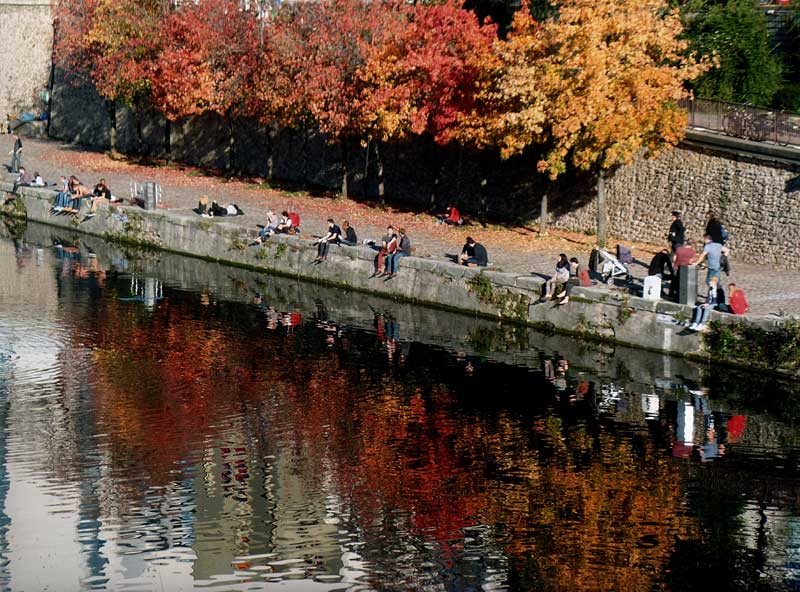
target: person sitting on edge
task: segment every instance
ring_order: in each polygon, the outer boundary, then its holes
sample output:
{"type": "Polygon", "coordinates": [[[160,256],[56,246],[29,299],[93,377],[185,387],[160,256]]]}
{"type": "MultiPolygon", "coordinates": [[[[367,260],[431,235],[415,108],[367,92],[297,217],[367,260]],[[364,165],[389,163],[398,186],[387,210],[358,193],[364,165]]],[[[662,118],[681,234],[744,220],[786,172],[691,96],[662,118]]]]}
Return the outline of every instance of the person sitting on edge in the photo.
{"type": "Polygon", "coordinates": [[[473,238],[468,236],[466,240],[465,244],[459,257],[459,262],[463,265],[471,267],[486,267],[488,264],[488,255],[487,251],[483,245],[476,242],[473,238]]]}
{"type": "Polygon", "coordinates": [[[349,246],[356,246],[358,242],[357,236],[354,228],[350,225],[349,221],[345,220],[342,225],[342,229],[344,233],[344,237],[342,239],[340,236],[340,243],[349,246]]]}
{"type": "Polygon", "coordinates": [[[67,177],[61,176],[58,185],[59,189],[54,203],[53,210],[56,213],[60,213],[71,204],[70,192],[67,177]]]}
{"type": "Polygon", "coordinates": [[[735,283],[729,283],[729,299],[728,304],[729,312],[733,314],[740,315],[746,314],[749,310],[749,305],[743,290],[737,287],[735,283]]]}
{"type": "Polygon", "coordinates": [[[24,167],[20,166],[18,175],[14,182],[13,186],[12,193],[16,192],[18,187],[25,186],[30,186],[34,178],[28,173],[24,167]]]}
{"type": "MultiPolygon", "coordinates": [[[[562,253],[558,257],[554,276],[547,280],[545,287],[545,292],[542,297],[542,300],[549,300],[556,292],[556,288],[561,286],[567,283],[570,277],[569,271],[570,267],[569,262],[566,255],[562,253]]],[[[561,289],[557,290],[560,294],[561,289]]]]}
{"type": "Polygon", "coordinates": [[[31,186],[34,187],[44,187],[47,185],[46,184],[41,176],[38,171],[34,173],[32,183],[31,181],[31,186]]]}
{"type": "Polygon", "coordinates": [[[719,276],[712,276],[710,279],[707,298],[705,303],[697,304],[694,312],[692,324],[688,327],[690,331],[703,331],[712,310],[726,310],[725,295],[724,291],[719,284],[719,276]]]}
{"type": "Polygon", "coordinates": [[[364,239],[364,244],[369,246],[379,251],[374,260],[374,271],[371,277],[383,275],[386,270],[385,265],[385,261],[387,256],[394,252],[397,246],[397,236],[392,225],[388,225],[386,233],[382,238],[380,245],[377,245],[375,240],[369,239],[364,239]]]}
{"type": "Polygon", "coordinates": [[[444,216],[439,218],[439,223],[450,225],[463,225],[463,220],[459,212],[455,206],[451,204],[448,204],[444,216]]]}
{"type": "Polygon", "coordinates": [[[684,244],[685,240],[685,227],[681,218],[681,212],[677,211],[673,211],[672,214],[673,221],[669,229],[667,238],[671,245],[671,252],[675,253],[678,247],[684,244]]]}
{"type": "Polygon", "coordinates": [[[315,258],[315,262],[326,261],[330,243],[339,244],[340,240],[341,232],[340,226],[336,225],[333,219],[330,218],[327,220],[328,224],[327,234],[320,238],[316,241],[317,247],[317,257],[315,258]]]}
{"type": "Polygon", "coordinates": [[[269,237],[270,234],[277,231],[277,227],[279,223],[279,219],[273,210],[269,210],[266,215],[266,220],[264,225],[255,239],[253,244],[260,244],[269,237]]]}
{"type": "Polygon", "coordinates": [[[95,186],[93,192],[94,197],[104,198],[110,202],[112,199],[111,191],[107,185],[105,179],[101,179],[95,186]]]}
{"type": "Polygon", "coordinates": [[[390,254],[387,259],[386,264],[388,271],[388,279],[394,278],[397,274],[399,259],[410,255],[411,249],[411,242],[404,228],[400,228],[398,231],[397,247],[394,253],[390,254]]]}
{"type": "Polygon", "coordinates": [[[293,223],[289,215],[288,211],[284,210],[281,214],[281,218],[276,227],[275,230],[276,233],[287,234],[293,234],[293,223]]]}
{"type": "MultiPolygon", "coordinates": [[[[92,192],[75,177],[72,177],[73,181],[71,185],[71,197],[72,201],[71,210],[73,214],[78,214],[85,198],[89,198],[92,192]]],[[[87,217],[93,218],[94,214],[91,210],[87,213],[87,217]]]]}

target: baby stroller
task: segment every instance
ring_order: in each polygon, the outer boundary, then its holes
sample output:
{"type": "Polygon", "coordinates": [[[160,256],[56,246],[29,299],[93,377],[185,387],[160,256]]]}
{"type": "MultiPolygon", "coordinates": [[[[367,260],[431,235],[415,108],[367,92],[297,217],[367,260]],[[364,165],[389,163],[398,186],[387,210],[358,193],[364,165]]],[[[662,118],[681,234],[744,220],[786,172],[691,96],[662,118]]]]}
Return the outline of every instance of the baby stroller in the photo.
{"type": "Polygon", "coordinates": [[[591,254],[590,259],[590,267],[600,274],[601,278],[604,283],[611,283],[616,279],[623,278],[626,283],[632,281],[632,275],[626,266],[620,259],[604,249],[594,249],[591,254]]]}

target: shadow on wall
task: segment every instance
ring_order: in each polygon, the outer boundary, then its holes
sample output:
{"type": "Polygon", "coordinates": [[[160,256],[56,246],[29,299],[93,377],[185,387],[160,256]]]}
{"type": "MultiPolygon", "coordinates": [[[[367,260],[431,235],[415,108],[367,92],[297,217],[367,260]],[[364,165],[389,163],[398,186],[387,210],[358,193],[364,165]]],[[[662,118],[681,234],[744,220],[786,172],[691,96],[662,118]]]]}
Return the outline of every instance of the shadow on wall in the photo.
{"type": "MultiPolygon", "coordinates": [[[[166,120],[146,105],[134,107],[119,105],[117,109],[117,149],[125,153],[169,158],[192,165],[267,177],[270,167],[274,181],[337,192],[342,186],[343,159],[346,155],[349,194],[353,199],[378,199],[379,176],[378,153],[383,163],[385,195],[394,203],[405,204],[414,209],[443,210],[448,203],[455,203],[465,215],[498,221],[528,222],[539,218],[541,195],[547,192],[552,215],[556,217],[587,204],[594,197],[592,180],[576,177],[552,184],[536,170],[538,155],[531,152],[504,161],[495,151],[474,152],[455,146],[439,147],[427,136],[402,144],[361,145],[358,141],[349,141],[345,147],[328,144],[322,135],[312,130],[281,129],[271,134],[268,127],[251,120],[238,120],[232,127],[215,113],[172,122],[169,141],[170,153],[166,152],[166,120]]],[[[50,131],[51,137],[100,149],[109,149],[110,121],[105,103],[92,86],[58,69],[54,79],[50,131]]]]}

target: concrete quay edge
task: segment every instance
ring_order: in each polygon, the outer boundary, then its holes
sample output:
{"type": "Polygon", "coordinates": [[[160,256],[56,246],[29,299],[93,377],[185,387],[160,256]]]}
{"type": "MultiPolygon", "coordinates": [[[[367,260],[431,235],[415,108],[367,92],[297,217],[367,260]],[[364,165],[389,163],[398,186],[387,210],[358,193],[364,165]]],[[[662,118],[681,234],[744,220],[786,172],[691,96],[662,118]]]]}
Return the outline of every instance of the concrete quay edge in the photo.
{"type": "MultiPolygon", "coordinates": [[[[275,234],[261,246],[248,246],[258,229],[239,225],[227,218],[204,218],[189,213],[167,210],[148,211],[136,207],[101,204],[95,217],[78,222],[73,216],[51,213],[54,191],[50,189],[23,187],[17,194],[26,211],[16,213],[30,220],[69,231],[100,237],[107,241],[160,250],[268,273],[301,279],[381,296],[529,326],[592,340],[615,343],[700,360],[708,360],[710,356],[699,333],[687,333],[678,322],[691,319],[692,307],[664,301],[653,301],[598,287],[574,287],[569,304],[538,303],[544,280],[537,276],[463,267],[450,262],[410,256],[401,260],[397,277],[387,281],[382,278],[371,278],[376,251],[366,246],[351,247],[331,245],[327,262],[315,265],[316,247],[311,239],[275,234]]],[[[724,323],[747,322],[766,330],[780,325],[782,320],[773,318],[735,317],[714,312],[711,317],[724,323]]],[[[12,184],[0,181],[0,191],[10,195],[12,184]]]]}

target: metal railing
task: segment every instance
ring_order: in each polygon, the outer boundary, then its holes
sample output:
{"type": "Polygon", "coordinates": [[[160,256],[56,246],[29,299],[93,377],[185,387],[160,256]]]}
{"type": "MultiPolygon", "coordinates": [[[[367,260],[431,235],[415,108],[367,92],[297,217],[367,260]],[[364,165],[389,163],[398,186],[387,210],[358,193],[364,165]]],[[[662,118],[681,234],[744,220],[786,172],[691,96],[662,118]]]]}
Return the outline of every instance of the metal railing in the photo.
{"type": "Polygon", "coordinates": [[[733,137],[762,142],[770,142],[785,146],[800,146],[800,114],[714,100],[694,98],[681,100],[680,105],[688,111],[690,128],[719,132],[733,137]]]}

